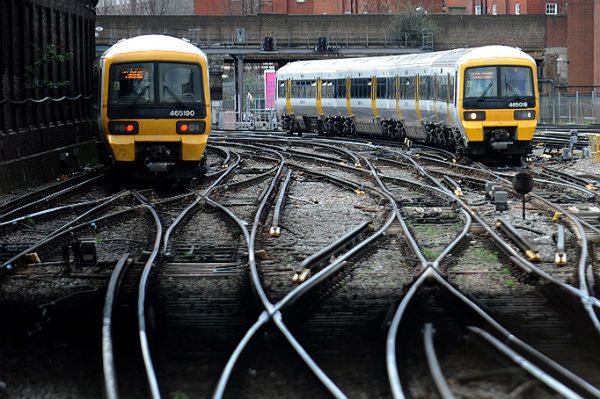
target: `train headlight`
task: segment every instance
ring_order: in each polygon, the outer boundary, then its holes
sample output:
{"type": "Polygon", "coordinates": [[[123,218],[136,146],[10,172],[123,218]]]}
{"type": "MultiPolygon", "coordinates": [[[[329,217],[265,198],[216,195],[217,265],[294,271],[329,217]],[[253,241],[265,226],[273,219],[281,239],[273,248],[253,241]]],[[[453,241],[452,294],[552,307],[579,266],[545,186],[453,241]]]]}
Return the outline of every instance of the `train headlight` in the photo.
{"type": "Polygon", "coordinates": [[[108,127],[110,134],[114,134],[131,135],[138,134],[139,130],[139,126],[137,122],[133,121],[129,122],[128,120],[124,122],[109,122],[108,127]]]}
{"type": "Polygon", "coordinates": [[[470,111],[464,113],[464,119],[467,121],[477,121],[484,120],[486,119],[486,115],[484,111],[470,111]]]}
{"type": "Polygon", "coordinates": [[[192,122],[176,122],[176,129],[178,134],[203,134],[205,131],[206,123],[203,121],[196,121],[192,122]]]}
{"type": "Polygon", "coordinates": [[[516,110],[514,113],[514,119],[517,120],[531,120],[535,119],[536,115],[535,110],[516,110]]]}

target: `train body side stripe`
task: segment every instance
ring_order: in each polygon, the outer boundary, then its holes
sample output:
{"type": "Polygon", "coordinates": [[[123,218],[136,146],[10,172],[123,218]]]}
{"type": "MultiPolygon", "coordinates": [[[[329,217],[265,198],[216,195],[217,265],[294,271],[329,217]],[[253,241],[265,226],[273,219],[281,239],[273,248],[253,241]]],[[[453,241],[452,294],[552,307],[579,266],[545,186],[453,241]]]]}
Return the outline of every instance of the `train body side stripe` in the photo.
{"type": "Polygon", "coordinates": [[[398,117],[400,120],[404,119],[402,113],[400,106],[401,90],[401,80],[399,76],[396,76],[395,81],[395,91],[396,109],[396,113],[398,117]]]}
{"type": "Polygon", "coordinates": [[[451,125],[450,106],[450,101],[451,91],[450,82],[451,81],[450,77],[450,73],[448,73],[447,76],[447,86],[446,95],[447,115],[447,119],[449,124],[451,125]]]}
{"type": "Polygon", "coordinates": [[[321,117],[325,115],[324,114],[322,106],[322,81],[319,77],[316,82],[316,106],[317,112],[321,117]]]}
{"type": "Polygon", "coordinates": [[[417,73],[416,78],[415,97],[415,110],[417,117],[417,118],[420,122],[423,118],[420,110],[419,101],[419,95],[420,81],[420,77],[417,73]]]}
{"type": "Polygon", "coordinates": [[[292,115],[294,114],[292,109],[291,102],[291,95],[292,83],[290,79],[286,79],[286,105],[287,113],[288,115],[292,115]]]}
{"type": "Polygon", "coordinates": [[[346,104],[348,115],[348,116],[352,118],[354,116],[352,112],[351,103],[351,79],[347,77],[346,82],[346,104]]]}
{"type": "Polygon", "coordinates": [[[377,108],[376,102],[377,96],[377,77],[373,76],[371,80],[371,105],[373,116],[373,117],[377,119],[379,118],[379,114],[377,108]]]}

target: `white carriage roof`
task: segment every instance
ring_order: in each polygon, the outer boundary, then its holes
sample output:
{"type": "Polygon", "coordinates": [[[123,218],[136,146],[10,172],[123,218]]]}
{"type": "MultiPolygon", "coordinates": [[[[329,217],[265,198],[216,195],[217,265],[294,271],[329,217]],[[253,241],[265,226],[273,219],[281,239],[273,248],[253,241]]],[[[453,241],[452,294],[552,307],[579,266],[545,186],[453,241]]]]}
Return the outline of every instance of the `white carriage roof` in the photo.
{"type": "Polygon", "coordinates": [[[206,55],[198,48],[190,43],[180,39],[169,36],[161,35],[143,35],[129,39],[125,39],[120,41],[107,50],[102,57],[105,58],[109,58],[115,55],[133,52],[144,51],[163,51],[189,53],[196,54],[206,59],[206,55]]]}
{"type": "Polygon", "coordinates": [[[277,71],[279,75],[295,74],[299,72],[309,74],[361,69],[362,70],[370,70],[376,68],[394,68],[402,65],[407,66],[413,65],[418,66],[435,64],[439,65],[444,64],[448,65],[481,59],[500,58],[515,58],[533,61],[533,58],[516,48],[504,46],[484,46],[486,47],[464,48],[430,53],[357,58],[338,59],[332,60],[298,61],[287,64],[277,71]]]}

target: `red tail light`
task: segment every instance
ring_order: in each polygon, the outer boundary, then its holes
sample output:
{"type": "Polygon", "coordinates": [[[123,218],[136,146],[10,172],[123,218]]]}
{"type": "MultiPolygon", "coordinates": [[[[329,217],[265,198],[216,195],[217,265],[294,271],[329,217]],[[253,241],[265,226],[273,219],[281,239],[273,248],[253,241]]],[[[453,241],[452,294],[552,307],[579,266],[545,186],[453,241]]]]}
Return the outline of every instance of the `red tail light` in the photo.
{"type": "Polygon", "coordinates": [[[205,132],[206,124],[204,121],[185,122],[181,121],[176,123],[176,129],[177,133],[182,134],[202,134],[205,132]]]}
{"type": "Polygon", "coordinates": [[[137,122],[131,121],[132,122],[127,121],[123,122],[109,122],[108,127],[110,134],[118,134],[129,135],[138,134],[139,130],[139,126],[137,122]]]}

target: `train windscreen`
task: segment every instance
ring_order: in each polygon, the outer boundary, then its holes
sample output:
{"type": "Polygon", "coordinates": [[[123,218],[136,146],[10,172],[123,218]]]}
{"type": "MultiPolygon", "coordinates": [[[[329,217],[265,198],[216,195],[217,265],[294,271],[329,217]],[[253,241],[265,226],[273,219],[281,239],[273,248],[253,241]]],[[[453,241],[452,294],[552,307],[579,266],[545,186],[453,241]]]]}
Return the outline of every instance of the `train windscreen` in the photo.
{"type": "Polygon", "coordinates": [[[532,107],[535,103],[535,99],[532,70],[530,67],[518,66],[485,66],[467,68],[465,72],[464,89],[464,104],[465,108],[483,108],[496,107],[501,108],[508,107],[513,108],[532,107]]]}
{"type": "Polygon", "coordinates": [[[200,65],[168,62],[160,62],[156,63],[147,62],[145,63],[130,63],[118,64],[111,66],[109,83],[110,87],[109,104],[114,105],[140,105],[152,103],[164,104],[183,103],[204,103],[201,70],[200,65]]]}

